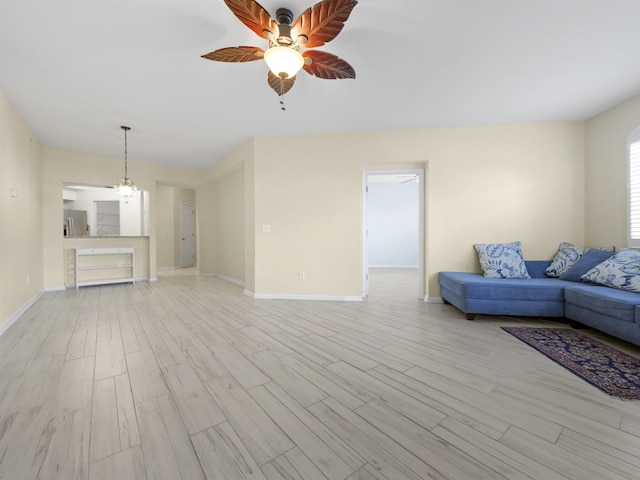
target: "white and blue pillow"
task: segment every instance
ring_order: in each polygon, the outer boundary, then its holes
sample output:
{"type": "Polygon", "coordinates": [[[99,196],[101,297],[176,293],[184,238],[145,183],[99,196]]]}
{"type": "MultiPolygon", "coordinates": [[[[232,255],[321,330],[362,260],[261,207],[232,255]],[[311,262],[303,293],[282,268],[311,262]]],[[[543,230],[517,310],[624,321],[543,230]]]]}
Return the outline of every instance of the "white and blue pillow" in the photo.
{"type": "Polygon", "coordinates": [[[597,265],[581,277],[584,280],[619,289],[640,293],[640,252],[630,249],[621,249],[618,253],[597,265]]]}
{"type": "Polygon", "coordinates": [[[522,254],[520,241],[501,244],[474,244],[484,276],[490,278],[508,278],[527,279],[531,278],[527,270],[525,262],[522,254]]]}
{"type": "Polygon", "coordinates": [[[559,277],[568,271],[570,267],[574,265],[578,261],[585,251],[583,248],[577,247],[567,242],[562,242],[559,246],[558,250],[556,254],[549,265],[545,270],[545,275],[549,277],[559,277]]]}

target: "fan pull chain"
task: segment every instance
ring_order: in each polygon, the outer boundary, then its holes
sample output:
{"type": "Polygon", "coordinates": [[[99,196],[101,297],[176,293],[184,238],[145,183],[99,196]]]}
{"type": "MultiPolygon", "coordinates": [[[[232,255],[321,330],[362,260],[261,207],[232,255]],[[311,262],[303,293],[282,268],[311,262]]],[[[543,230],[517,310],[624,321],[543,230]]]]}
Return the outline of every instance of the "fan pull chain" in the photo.
{"type": "Polygon", "coordinates": [[[284,80],[285,79],[281,78],[281,93],[282,91],[280,98],[281,109],[282,111],[286,111],[284,100],[284,91],[285,89],[284,80]]]}

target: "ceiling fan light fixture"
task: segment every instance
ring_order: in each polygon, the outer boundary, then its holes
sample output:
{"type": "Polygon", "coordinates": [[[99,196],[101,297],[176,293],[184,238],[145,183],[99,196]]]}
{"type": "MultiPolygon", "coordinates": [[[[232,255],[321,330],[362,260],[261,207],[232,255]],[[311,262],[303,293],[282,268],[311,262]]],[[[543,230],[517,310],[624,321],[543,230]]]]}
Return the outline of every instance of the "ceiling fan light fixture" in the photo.
{"type": "Polygon", "coordinates": [[[313,49],[324,45],[334,39],[342,30],[358,0],[321,0],[301,13],[295,22],[292,10],[281,8],[277,10],[275,19],[255,0],[224,0],[225,4],[240,21],[262,39],[268,40],[268,47],[266,51],[259,47],[249,46],[227,47],[218,49],[202,56],[205,59],[222,62],[251,62],[264,58],[269,68],[267,79],[268,84],[278,95],[284,111],[284,96],[293,86],[298,72],[302,69],[308,74],[322,79],[355,79],[355,70],[349,63],[337,56],[330,53],[313,49]],[[305,54],[299,53],[302,48],[305,54]]]}
{"type": "Polygon", "coordinates": [[[298,50],[289,47],[281,46],[275,46],[268,49],[264,55],[264,59],[271,71],[277,76],[284,79],[293,78],[304,65],[304,59],[298,50]]]}

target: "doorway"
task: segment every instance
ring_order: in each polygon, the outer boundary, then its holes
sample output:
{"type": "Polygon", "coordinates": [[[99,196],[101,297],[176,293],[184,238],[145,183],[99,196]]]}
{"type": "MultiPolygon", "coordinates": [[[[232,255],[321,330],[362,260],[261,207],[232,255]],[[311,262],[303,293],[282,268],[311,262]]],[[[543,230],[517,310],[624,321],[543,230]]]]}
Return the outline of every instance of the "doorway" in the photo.
{"type": "Polygon", "coordinates": [[[181,235],[181,267],[190,267],[195,265],[195,211],[193,205],[184,203],[181,203],[180,215],[181,235]]]}
{"type": "Polygon", "coordinates": [[[375,272],[377,279],[382,271],[390,278],[387,274],[395,273],[397,278],[411,278],[410,283],[405,282],[412,294],[424,300],[424,169],[407,169],[405,170],[379,170],[363,171],[362,178],[362,221],[363,229],[362,250],[363,254],[362,269],[363,298],[369,297],[371,274],[375,272]]]}

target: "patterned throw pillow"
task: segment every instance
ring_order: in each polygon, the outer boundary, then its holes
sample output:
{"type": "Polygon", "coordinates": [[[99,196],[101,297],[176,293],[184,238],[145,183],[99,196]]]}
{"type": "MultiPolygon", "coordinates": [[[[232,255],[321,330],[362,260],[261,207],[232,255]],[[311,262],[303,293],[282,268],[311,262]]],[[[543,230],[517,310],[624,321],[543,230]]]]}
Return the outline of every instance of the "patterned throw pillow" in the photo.
{"type": "Polygon", "coordinates": [[[630,249],[621,249],[619,252],[596,266],[581,277],[584,280],[619,289],[640,293],[640,252],[630,249]]]}
{"type": "Polygon", "coordinates": [[[580,259],[584,252],[584,248],[577,247],[568,242],[564,242],[559,245],[559,249],[550,264],[545,270],[545,274],[549,277],[559,277],[563,274],[580,259]]]}
{"type": "Polygon", "coordinates": [[[474,247],[476,249],[481,267],[485,277],[494,278],[510,278],[527,279],[531,278],[526,267],[519,242],[514,242],[503,244],[475,244],[474,247]]]}
{"type": "Polygon", "coordinates": [[[582,279],[582,276],[588,272],[593,268],[612,256],[614,252],[604,249],[592,248],[585,251],[578,261],[565,271],[559,278],[562,280],[577,282],[585,282],[587,281],[582,279]]]}

